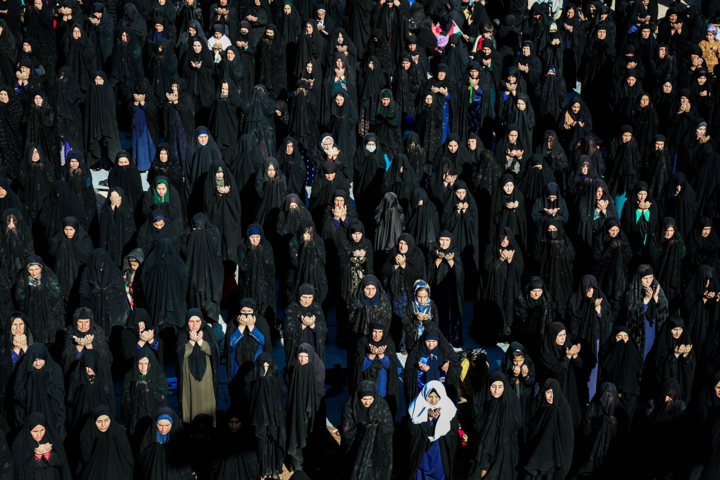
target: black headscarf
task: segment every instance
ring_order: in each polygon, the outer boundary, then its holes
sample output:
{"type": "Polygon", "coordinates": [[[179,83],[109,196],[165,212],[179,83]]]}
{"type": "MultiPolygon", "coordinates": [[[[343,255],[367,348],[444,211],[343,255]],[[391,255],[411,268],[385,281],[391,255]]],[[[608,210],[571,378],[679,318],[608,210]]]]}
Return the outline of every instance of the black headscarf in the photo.
{"type": "Polygon", "coordinates": [[[605,381],[614,384],[620,393],[626,393],[634,395],[640,395],[639,378],[643,365],[643,359],[641,354],[633,344],[632,339],[616,341],[616,337],[620,332],[631,333],[629,328],[617,325],[613,327],[611,336],[607,341],[606,347],[601,350],[600,355],[601,378],[605,381]]]}
{"type": "Polygon", "coordinates": [[[124,326],[130,308],[128,304],[125,288],[125,282],[120,270],[106,250],[98,248],[93,251],[81,277],[80,290],[81,303],[92,310],[95,320],[104,331],[109,332],[115,327],[124,326]]]}
{"type": "Polygon", "coordinates": [[[122,386],[121,401],[121,420],[129,436],[135,440],[135,431],[143,432],[143,426],[150,426],[155,417],[155,413],[159,407],[167,407],[168,384],[162,365],[149,346],[146,345],[138,351],[136,342],[133,346],[136,353],[132,358],[132,366],[124,378],[122,386]],[[148,369],[146,375],[141,375],[138,364],[141,359],[148,359],[148,369]]]}
{"type": "Polygon", "coordinates": [[[223,160],[218,146],[210,133],[208,127],[200,126],[196,128],[192,143],[188,148],[186,155],[185,165],[186,179],[185,190],[186,198],[190,199],[195,190],[201,193],[203,183],[213,162],[223,160]],[[204,133],[209,137],[206,145],[204,146],[199,143],[199,136],[204,133]]]}
{"type": "Polygon", "coordinates": [[[74,371],[71,373],[68,384],[67,400],[68,404],[68,426],[75,432],[87,419],[94,408],[101,405],[114,405],[114,389],[109,366],[96,350],[90,349],[84,352],[74,371]],[[94,372],[91,376],[86,369],[90,369],[94,372]]]}

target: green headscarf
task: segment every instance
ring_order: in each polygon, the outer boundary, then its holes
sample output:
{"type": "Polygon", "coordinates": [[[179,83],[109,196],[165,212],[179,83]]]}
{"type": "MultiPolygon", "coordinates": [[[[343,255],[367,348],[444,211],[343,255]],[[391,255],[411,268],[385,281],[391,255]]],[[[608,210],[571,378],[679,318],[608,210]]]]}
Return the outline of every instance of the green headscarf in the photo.
{"type": "Polygon", "coordinates": [[[163,179],[159,179],[154,183],[153,193],[153,197],[154,203],[170,203],[169,192],[169,185],[167,180],[163,179]],[[167,190],[165,195],[162,197],[158,195],[157,190],[157,185],[161,183],[164,184],[167,190]]]}

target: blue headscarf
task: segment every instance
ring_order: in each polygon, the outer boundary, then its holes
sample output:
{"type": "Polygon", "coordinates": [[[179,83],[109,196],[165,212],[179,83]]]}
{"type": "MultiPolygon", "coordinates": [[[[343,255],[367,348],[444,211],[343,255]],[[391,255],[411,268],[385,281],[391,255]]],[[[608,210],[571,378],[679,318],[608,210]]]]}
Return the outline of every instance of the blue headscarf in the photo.
{"type": "MultiPolygon", "coordinates": [[[[161,434],[158,429],[156,432],[156,442],[160,444],[164,444],[168,442],[170,435],[169,433],[165,435],[161,434]]],[[[173,420],[171,416],[166,414],[163,414],[158,417],[156,421],[156,425],[160,420],[168,420],[173,425],[173,420]]]]}

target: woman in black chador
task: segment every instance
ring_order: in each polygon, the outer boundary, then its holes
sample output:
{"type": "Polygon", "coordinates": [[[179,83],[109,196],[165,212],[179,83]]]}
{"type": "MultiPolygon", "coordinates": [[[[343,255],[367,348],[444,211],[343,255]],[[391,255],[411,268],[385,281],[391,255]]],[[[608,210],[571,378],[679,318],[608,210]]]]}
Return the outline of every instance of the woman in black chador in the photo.
{"type": "Polygon", "coordinates": [[[211,223],[203,213],[196,213],[183,234],[181,245],[181,254],[184,258],[188,279],[188,289],[186,298],[190,308],[200,308],[207,317],[214,320],[219,318],[223,287],[223,267],[221,253],[221,240],[218,228],[211,223]]]}
{"type": "MultiPolygon", "coordinates": [[[[26,130],[26,144],[37,143],[46,151],[55,169],[59,171],[60,167],[60,155],[58,149],[60,142],[56,132],[56,113],[46,92],[41,89],[31,93],[32,99],[22,118],[22,124],[26,130]]],[[[13,108],[11,103],[4,107],[7,120],[9,125],[13,125],[12,121],[16,111],[20,106],[13,108]]],[[[12,150],[16,156],[18,162],[20,158],[21,152],[17,146],[12,150]]],[[[64,104],[55,107],[59,110],[67,106],[64,104]]],[[[72,144],[80,148],[80,141],[72,144]]],[[[58,121],[60,121],[60,113],[57,113],[58,121]]],[[[13,132],[2,132],[6,135],[13,132]]],[[[78,122],[77,129],[82,122],[78,122]]],[[[13,172],[7,172],[8,176],[13,172]]],[[[62,104],[63,98],[59,101],[62,104]]]]}
{"type": "Polygon", "coordinates": [[[45,344],[52,344],[59,340],[64,326],[65,308],[61,298],[60,284],[55,274],[47,267],[38,255],[29,256],[26,262],[26,268],[18,274],[18,280],[14,289],[14,295],[16,304],[27,316],[29,324],[35,334],[38,341],[45,344]]]}
{"type": "Polygon", "coordinates": [[[97,202],[96,193],[92,181],[91,173],[89,168],[82,158],[81,152],[76,151],[72,151],[67,155],[65,165],[63,166],[62,177],[68,184],[71,190],[75,195],[84,215],[78,219],[87,231],[97,215],[97,202]]]}
{"type": "Polygon", "coordinates": [[[168,238],[163,238],[147,257],[143,265],[142,276],[140,280],[148,312],[160,328],[167,326],[179,328],[184,326],[187,309],[185,300],[187,291],[188,277],[184,262],[176,252],[172,241],[168,238]]]}
{"type": "Polygon", "coordinates": [[[132,367],[125,376],[122,383],[120,420],[124,427],[135,448],[140,444],[140,437],[151,425],[158,407],[168,407],[168,382],[162,366],[148,345],[136,350],[136,355],[132,361],[132,367]]]}
{"type": "Polygon", "coordinates": [[[116,421],[114,409],[106,405],[99,405],[93,409],[79,435],[80,443],[80,461],[78,466],[79,474],[78,478],[85,480],[131,480],[134,466],[134,459],[126,433],[122,425],[116,421]]]}
{"type": "MultiPolygon", "coordinates": [[[[321,398],[325,395],[325,365],[316,354],[312,346],[308,344],[301,344],[298,350],[298,356],[294,357],[285,374],[285,379],[288,386],[287,411],[287,454],[289,458],[290,467],[293,471],[302,469],[305,458],[303,450],[312,443],[311,435],[320,434],[319,426],[324,424],[324,403],[321,398]]],[[[306,453],[312,453],[311,449],[306,453]]]]}
{"type": "Polygon", "coordinates": [[[625,436],[628,425],[627,411],[624,407],[618,389],[613,383],[603,382],[586,410],[584,420],[584,436],[578,446],[582,461],[575,475],[582,476],[612,471],[617,464],[613,461],[623,454],[621,443],[625,436]]]}
{"type": "Polygon", "coordinates": [[[382,285],[375,275],[366,275],[360,281],[355,291],[349,301],[349,327],[354,336],[351,344],[361,337],[371,333],[371,325],[374,323],[382,323],[389,331],[392,315],[392,309],[388,294],[382,290],[382,285]]]}
{"type": "Polygon", "coordinates": [[[478,222],[479,214],[476,202],[465,181],[459,180],[453,184],[453,191],[445,203],[442,218],[443,228],[451,233],[455,242],[455,246],[461,255],[465,277],[465,298],[474,299],[478,285],[478,277],[480,273],[480,251],[478,236],[478,222]]]}
{"type": "Polygon", "coordinates": [[[661,286],[655,278],[653,270],[649,265],[643,264],[638,267],[626,293],[625,299],[626,317],[623,322],[629,329],[630,338],[645,361],[650,352],[660,331],[668,316],[668,301],[661,286]]]}
{"type": "Polygon", "coordinates": [[[88,262],[93,252],[93,244],[91,238],[75,217],[66,217],[62,223],[62,227],[51,240],[48,251],[53,261],[53,268],[59,280],[62,294],[66,303],[78,287],[81,271],[88,262]]]}
{"type": "Polygon", "coordinates": [[[238,245],[241,239],[241,201],[239,187],[228,166],[221,160],[214,160],[209,168],[207,176],[204,180],[204,211],[211,223],[217,226],[220,234],[221,246],[220,250],[223,262],[233,262],[238,263],[238,245]]]}
{"type": "Polygon", "coordinates": [[[192,143],[188,146],[185,155],[185,173],[186,177],[185,190],[186,198],[189,200],[194,198],[198,200],[203,196],[203,188],[211,166],[216,161],[222,161],[221,153],[214,139],[209,133],[209,128],[202,126],[196,128],[195,135],[192,139],[192,143]]]}
{"type": "Polygon", "coordinates": [[[720,306],[718,306],[718,294],[719,290],[717,270],[707,265],[703,265],[698,268],[685,289],[683,315],[687,322],[687,330],[692,343],[700,347],[704,342],[708,332],[717,321],[720,314],[720,306]]]}
{"type": "Polygon", "coordinates": [[[253,364],[258,355],[264,352],[272,352],[272,344],[270,328],[266,320],[258,310],[255,301],[247,296],[239,301],[239,314],[233,317],[229,323],[225,337],[224,356],[229,383],[228,388],[233,405],[243,405],[242,393],[245,387],[244,381],[252,369],[253,364]]]}
{"type": "MultiPolygon", "coordinates": [[[[395,327],[400,327],[399,320],[403,317],[405,310],[413,295],[413,288],[416,281],[426,278],[425,257],[421,250],[416,246],[414,238],[408,232],[399,236],[398,243],[388,253],[382,271],[382,278],[391,299],[393,314],[399,322],[393,322],[395,327]]],[[[399,332],[393,331],[397,336],[399,332]]]]}
{"type": "Polygon", "coordinates": [[[435,321],[424,321],[422,325],[422,331],[409,354],[405,365],[404,378],[405,398],[415,398],[429,382],[436,380],[441,382],[450,393],[452,399],[457,388],[461,367],[456,354],[452,346],[440,331],[435,321]]]}
{"type": "Polygon", "coordinates": [[[311,220],[304,220],[301,224],[300,228],[289,244],[290,262],[287,279],[287,292],[288,302],[296,299],[299,286],[305,284],[309,284],[313,286],[317,295],[317,302],[322,303],[327,296],[328,288],[327,277],[325,272],[326,256],[325,244],[321,237],[317,234],[315,226],[311,220]]]}
{"type": "MultiPolygon", "coordinates": [[[[46,415],[39,412],[34,412],[23,423],[22,428],[12,445],[12,458],[14,478],[18,480],[33,480],[37,479],[60,480],[72,480],[70,469],[63,445],[63,436],[57,429],[53,422],[46,419],[46,415]]],[[[4,465],[8,465],[7,459],[3,458],[4,465]]]]}
{"type": "Polygon", "coordinates": [[[83,354],[74,371],[69,375],[67,395],[67,422],[70,432],[70,438],[76,438],[77,431],[87,419],[94,408],[101,405],[114,405],[114,390],[109,366],[96,350],[89,350],[83,354]]]}
{"type": "Polygon", "coordinates": [[[190,466],[191,457],[187,448],[188,439],[181,421],[173,409],[166,407],[160,407],[154,414],[152,423],[145,433],[139,448],[139,454],[137,458],[133,478],[139,480],[191,480],[195,478],[190,466]]]}
{"type": "Polygon", "coordinates": [[[696,349],[683,320],[680,316],[672,315],[665,324],[659,335],[656,345],[655,370],[655,380],[660,384],[666,379],[671,378],[676,379],[680,388],[680,396],[686,403],[690,401],[700,345],[696,349]]]}
{"type": "Polygon", "coordinates": [[[362,480],[368,478],[390,478],[392,469],[393,451],[392,441],[394,428],[393,418],[386,402],[379,393],[373,382],[367,380],[360,383],[355,393],[350,396],[343,407],[342,414],[341,452],[346,458],[348,463],[344,469],[349,480],[362,480]]]}
{"type": "Polygon", "coordinates": [[[673,445],[672,439],[679,436],[687,424],[687,404],[682,400],[680,384],[673,378],[667,378],[656,391],[656,395],[646,403],[645,412],[645,428],[643,434],[644,441],[641,459],[645,460],[649,473],[657,478],[672,478],[672,474],[681,458],[676,455],[686,448],[677,444],[673,445]]]}
{"type": "Polygon", "coordinates": [[[582,386],[583,360],[578,356],[581,349],[580,345],[573,345],[568,336],[568,331],[562,323],[554,322],[546,330],[540,352],[540,356],[538,377],[539,383],[548,379],[553,379],[559,383],[571,413],[571,417],[568,421],[575,426],[580,426],[581,420],[579,390],[582,386]]]}
{"type": "Polygon", "coordinates": [[[212,79],[214,68],[213,57],[205,39],[195,36],[188,40],[188,49],[180,58],[178,69],[179,76],[186,81],[187,87],[192,99],[193,110],[196,115],[200,114],[203,119],[208,118],[208,110],[212,104],[213,90],[214,83],[212,79]]]}
{"type": "Polygon", "coordinates": [[[453,478],[453,467],[459,439],[458,431],[459,427],[457,416],[457,409],[452,395],[446,393],[446,389],[442,382],[436,380],[427,383],[413,398],[408,408],[409,417],[407,422],[408,448],[408,466],[409,478],[442,478],[449,479],[453,478]]]}
{"type": "Polygon", "coordinates": [[[523,256],[511,229],[507,227],[501,227],[493,240],[487,245],[484,256],[485,276],[485,283],[482,298],[487,301],[494,303],[493,308],[498,309],[502,322],[502,327],[499,333],[506,336],[510,334],[514,315],[514,302],[521,291],[521,279],[524,268],[523,256]]]}
{"type": "Polygon", "coordinates": [[[267,94],[272,99],[279,99],[285,94],[287,87],[286,44],[276,26],[269,22],[266,28],[263,35],[258,44],[258,59],[260,63],[260,70],[257,82],[267,87],[267,94]]]}
{"type": "Polygon", "coordinates": [[[499,370],[495,370],[489,376],[483,388],[473,397],[473,430],[476,440],[476,450],[470,466],[468,480],[476,480],[481,478],[489,480],[509,479],[514,477],[519,455],[518,432],[524,425],[525,416],[521,412],[521,403],[527,402],[526,395],[517,395],[506,375],[499,370]]]}
{"type": "Polygon", "coordinates": [[[517,187],[516,180],[512,174],[507,173],[502,176],[497,189],[493,196],[490,212],[491,216],[490,232],[489,233],[490,240],[494,239],[502,227],[509,227],[512,231],[519,245],[523,247],[527,245],[527,236],[525,200],[523,195],[517,187]]]}
{"type": "Polygon", "coordinates": [[[284,397],[287,392],[287,388],[270,352],[264,352],[257,357],[251,372],[245,379],[248,402],[247,417],[256,441],[257,455],[260,476],[271,477],[276,480],[283,470],[283,463],[287,439],[285,425],[285,412],[284,397]]]}
{"type": "Polygon", "coordinates": [[[108,170],[112,166],[110,159],[114,159],[121,148],[115,107],[116,101],[115,96],[105,73],[97,70],[93,75],[88,90],[84,113],[84,137],[88,160],[91,168],[101,168],[108,170]]]}
{"type": "MultiPolygon", "coordinates": [[[[507,387],[513,395],[517,398],[519,411],[521,419],[521,426],[519,438],[522,444],[527,433],[527,422],[530,418],[532,413],[532,404],[535,396],[536,374],[536,368],[534,363],[525,347],[521,344],[517,342],[511,342],[500,364],[500,370],[507,378],[507,387]]],[[[488,383],[490,386],[493,382],[488,383]]]]}
{"type": "Polygon", "coordinates": [[[2,224],[1,229],[2,233],[1,246],[2,264],[7,268],[9,277],[14,281],[17,276],[22,274],[28,257],[34,253],[34,244],[31,232],[27,225],[26,225],[20,212],[13,208],[9,208],[2,213],[2,224]]]}
{"type": "MultiPolygon", "coordinates": [[[[453,235],[445,230],[439,231],[436,247],[429,252],[426,261],[428,284],[432,289],[434,299],[433,304],[437,306],[437,311],[443,313],[438,316],[439,327],[450,341],[458,344],[462,344],[462,311],[464,307],[465,291],[464,285],[465,280],[463,260],[459,251],[455,244],[453,235]]],[[[414,291],[417,291],[417,283],[414,291]]]]}
{"type": "Polygon", "coordinates": [[[153,320],[144,308],[135,308],[129,313],[127,324],[127,328],[123,329],[121,336],[121,344],[123,352],[123,357],[124,370],[131,370],[132,364],[138,352],[147,346],[150,351],[155,357],[160,365],[164,365],[164,341],[158,336],[160,332],[153,320]]]}
{"type": "Polygon", "coordinates": [[[80,307],[73,314],[72,319],[72,323],[66,327],[61,360],[61,364],[64,376],[75,370],[75,369],[82,356],[91,350],[100,354],[101,358],[108,366],[112,365],[113,357],[108,346],[108,342],[106,332],[94,322],[93,313],[91,310],[85,307],[80,307]]]}
{"type": "Polygon", "coordinates": [[[118,267],[122,264],[122,260],[131,248],[136,232],[133,209],[123,190],[119,186],[109,189],[107,200],[102,205],[99,216],[100,222],[99,248],[105,249],[118,267]]]}
{"type": "Polygon", "coordinates": [[[99,248],[94,250],[82,274],[79,287],[80,303],[93,311],[95,320],[100,327],[109,334],[114,327],[124,327],[130,307],[127,299],[124,279],[120,270],[114,263],[106,251],[99,248]]]}
{"type": "Polygon", "coordinates": [[[138,204],[143,194],[143,188],[140,173],[129,152],[125,151],[117,152],[114,163],[110,169],[108,176],[108,187],[111,189],[115,187],[121,188],[126,195],[133,213],[142,207],[138,204]]]}
{"type": "Polygon", "coordinates": [[[306,284],[299,286],[297,299],[285,309],[285,318],[283,326],[284,344],[286,364],[290,364],[291,359],[296,356],[300,345],[304,343],[315,345],[318,356],[324,361],[325,357],[325,347],[327,338],[328,328],[321,305],[314,301],[315,291],[311,285],[306,284]]]}
{"type": "Polygon", "coordinates": [[[23,423],[30,419],[34,413],[41,413],[47,418],[49,426],[58,434],[58,445],[65,437],[65,421],[66,417],[65,400],[65,391],[61,369],[51,357],[46,347],[40,343],[35,343],[28,348],[25,354],[25,358],[17,368],[14,392],[15,412],[15,420],[18,425],[23,423]]]}
{"type": "Polygon", "coordinates": [[[622,301],[627,284],[628,272],[628,265],[633,256],[630,244],[624,231],[620,230],[620,221],[616,218],[611,218],[606,221],[602,231],[595,236],[593,242],[593,254],[594,264],[592,271],[603,291],[607,296],[613,311],[620,311],[622,301]]]}
{"type": "Polygon", "coordinates": [[[612,333],[606,344],[600,352],[600,382],[610,382],[616,389],[616,393],[620,393],[619,400],[628,417],[627,422],[631,422],[637,408],[637,404],[640,391],[640,377],[643,367],[643,358],[629,336],[630,328],[623,326],[617,325],[613,327],[612,333]]]}
{"type": "Polygon", "coordinates": [[[426,189],[418,187],[413,191],[406,210],[407,216],[406,231],[414,237],[425,256],[437,246],[437,241],[440,230],[440,221],[436,206],[430,200],[426,189]]]}
{"type": "Polygon", "coordinates": [[[0,399],[2,403],[0,410],[10,426],[15,426],[14,416],[15,412],[14,397],[14,388],[16,380],[16,370],[30,346],[35,343],[34,336],[28,325],[24,315],[20,312],[14,312],[6,316],[5,329],[0,336],[0,354],[2,361],[0,368],[0,399]]]}
{"type": "Polygon", "coordinates": [[[524,345],[529,345],[533,356],[538,357],[539,349],[547,327],[557,319],[558,315],[557,309],[558,305],[547,291],[546,286],[541,277],[533,276],[516,298],[514,304],[514,321],[511,328],[513,337],[517,339],[524,345]]]}
{"type": "Polygon", "coordinates": [[[279,212],[282,206],[284,198],[287,194],[287,181],[285,176],[281,170],[280,163],[273,157],[269,157],[265,162],[261,171],[256,174],[255,187],[260,200],[255,211],[255,220],[260,224],[267,227],[272,227],[276,225],[279,212]]]}
{"type": "Polygon", "coordinates": [[[675,220],[667,216],[663,221],[661,230],[653,243],[651,251],[652,265],[657,280],[662,287],[671,310],[677,311],[682,291],[682,266],[681,261],[686,257],[686,247],[682,236],[678,230],[675,220]]]}
{"type": "Polygon", "coordinates": [[[535,401],[533,414],[528,424],[528,434],[519,467],[524,474],[524,479],[564,479],[570,469],[573,455],[574,442],[573,417],[570,406],[558,381],[553,379],[547,379],[540,389],[535,401]]]}
{"type": "Polygon", "coordinates": [[[34,238],[36,245],[36,249],[44,253],[47,252],[50,242],[54,236],[61,228],[63,219],[67,217],[84,218],[84,212],[82,206],[79,202],[67,183],[62,180],[54,180],[49,187],[49,193],[45,198],[41,209],[33,226],[34,238]]]}
{"type": "Polygon", "coordinates": [[[51,184],[54,180],[54,169],[51,163],[45,156],[41,147],[36,144],[28,144],[25,150],[25,155],[24,159],[20,165],[19,180],[20,188],[19,195],[24,207],[23,216],[29,226],[33,226],[46,197],[49,193],[51,184]]]}
{"type": "Polygon", "coordinates": [[[223,417],[222,425],[218,426],[219,432],[215,433],[214,438],[210,436],[212,456],[212,479],[217,480],[252,480],[260,478],[256,445],[250,427],[242,420],[244,415],[237,409],[229,408],[223,417]]]}

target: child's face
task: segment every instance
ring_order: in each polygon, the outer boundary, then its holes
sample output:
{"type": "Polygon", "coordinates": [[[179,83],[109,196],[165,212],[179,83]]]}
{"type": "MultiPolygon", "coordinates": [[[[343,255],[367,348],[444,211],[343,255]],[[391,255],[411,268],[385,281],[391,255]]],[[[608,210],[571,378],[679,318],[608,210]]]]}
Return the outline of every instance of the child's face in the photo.
{"type": "Polygon", "coordinates": [[[223,34],[222,32],[217,31],[214,33],[214,37],[219,40],[222,38],[223,34]]]}

